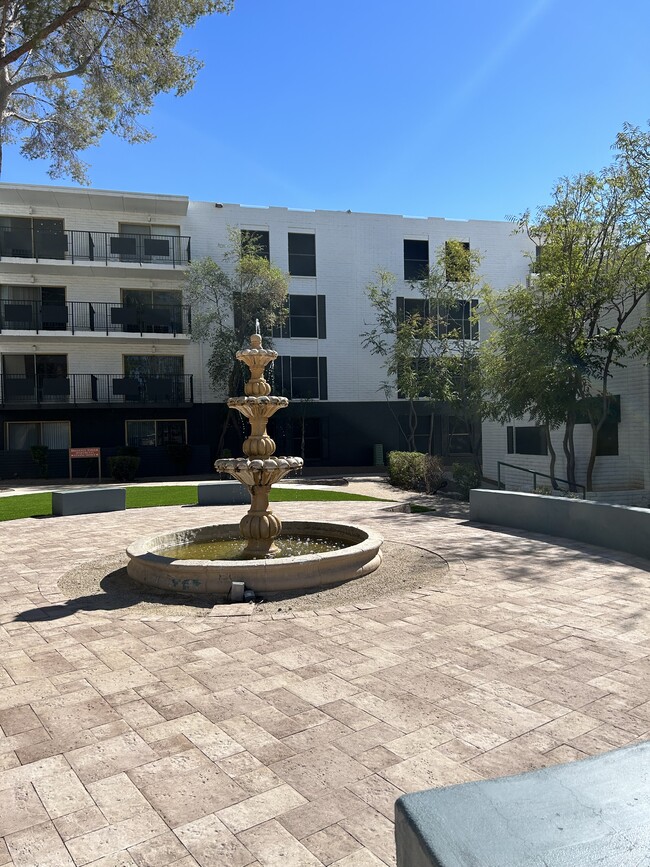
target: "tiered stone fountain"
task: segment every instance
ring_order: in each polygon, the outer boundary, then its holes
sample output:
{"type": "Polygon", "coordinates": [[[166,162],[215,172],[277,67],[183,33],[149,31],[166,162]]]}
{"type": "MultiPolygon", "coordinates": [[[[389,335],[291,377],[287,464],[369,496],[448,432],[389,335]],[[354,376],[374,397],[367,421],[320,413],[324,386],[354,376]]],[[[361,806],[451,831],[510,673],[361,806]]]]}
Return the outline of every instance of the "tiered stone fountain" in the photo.
{"type": "Polygon", "coordinates": [[[296,457],[273,457],[277,446],[267,432],[267,420],[280,409],[286,408],[289,402],[287,398],[271,395],[271,388],[264,376],[266,366],[277,359],[278,352],[263,349],[261,335],[257,332],[250,337],[251,348],[238,351],[235,357],[246,364],[250,371],[250,377],[244,387],[245,397],[228,398],[228,407],[235,409],[249,420],[251,432],[242,447],[246,458],[232,459],[220,458],[214,464],[216,471],[230,474],[247,487],[251,495],[251,507],[239,524],[242,538],[247,540],[245,555],[255,558],[270,556],[279,553],[275,541],[282,531],[281,520],[269,509],[269,494],[272,486],[294,470],[302,469],[304,459],[296,457]]]}
{"type": "Polygon", "coordinates": [[[229,473],[247,487],[251,496],[251,506],[238,525],[222,524],[183,530],[135,542],[127,548],[129,576],[143,584],[174,592],[205,593],[228,596],[235,582],[259,593],[297,591],[340,583],[373,572],[381,563],[381,536],[361,526],[317,521],[281,522],[268,506],[271,487],[291,472],[302,467],[303,459],[295,457],[274,457],[276,445],[266,430],[268,420],[275,412],[288,406],[288,398],[270,395],[271,389],[264,376],[265,367],[277,358],[277,352],[263,348],[260,333],[250,337],[251,347],[237,353],[236,357],[248,366],[251,375],[245,385],[245,396],[229,398],[228,405],[250,420],[251,432],[242,447],[246,457],[219,459],[215,462],[216,471],[229,473]],[[215,554],[223,559],[206,559],[205,545],[213,545],[217,551],[235,548],[234,555],[215,554]],[[284,555],[285,542],[289,551],[308,552],[288,556],[284,555]]]}

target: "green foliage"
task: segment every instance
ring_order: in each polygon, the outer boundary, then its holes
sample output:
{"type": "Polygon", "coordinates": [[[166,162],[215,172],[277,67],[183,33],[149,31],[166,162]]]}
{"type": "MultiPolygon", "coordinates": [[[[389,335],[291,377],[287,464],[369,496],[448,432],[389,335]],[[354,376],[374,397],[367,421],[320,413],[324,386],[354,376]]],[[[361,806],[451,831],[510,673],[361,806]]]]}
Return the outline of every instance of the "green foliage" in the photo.
{"type": "Polygon", "coordinates": [[[155,507],[159,506],[186,505],[196,504],[198,498],[196,485],[167,485],[163,486],[155,486],[129,487],[126,491],[126,505],[127,509],[155,507]]]}
{"type": "Polygon", "coordinates": [[[4,497],[0,498],[0,521],[5,521],[31,517],[52,515],[52,495],[50,491],[45,493],[39,493],[4,497]]]}
{"type": "MultiPolygon", "coordinates": [[[[188,505],[197,503],[197,485],[167,485],[157,486],[127,487],[126,492],[126,509],[176,505],[188,505]]],[[[52,494],[48,492],[40,494],[19,495],[0,498],[0,521],[4,521],[37,516],[48,516],[52,514],[52,494]]],[[[296,488],[281,488],[272,490],[270,499],[274,502],[309,501],[382,501],[377,498],[336,490],[325,491],[296,488]]]]}
{"type": "Polygon", "coordinates": [[[630,354],[648,354],[650,330],[644,309],[650,288],[650,261],[646,252],[650,236],[650,211],[646,206],[650,176],[650,162],[633,164],[629,161],[639,157],[639,147],[650,153],[650,136],[636,131],[633,138],[618,136],[619,154],[614,164],[598,174],[590,173],[561,179],[554,188],[550,202],[533,217],[528,212],[519,217],[519,228],[537,245],[538,255],[531,263],[531,277],[526,285],[515,286],[500,294],[486,293],[484,312],[495,328],[480,352],[486,414],[500,421],[527,416],[549,430],[563,426],[568,480],[575,487],[574,427],[581,412],[586,411],[592,427],[592,446],[587,471],[587,487],[591,489],[598,431],[608,416],[611,404],[610,381],[614,369],[625,367],[630,354]]]}
{"type": "Polygon", "coordinates": [[[471,489],[480,487],[481,483],[481,475],[474,465],[463,463],[455,463],[452,468],[453,478],[461,494],[465,500],[469,500],[469,493],[471,489]]]}
{"type": "Polygon", "coordinates": [[[391,485],[405,489],[423,491],[427,493],[435,493],[440,487],[444,478],[442,461],[439,457],[417,452],[407,452],[391,451],[388,456],[388,472],[391,485]]]}
{"type": "Polygon", "coordinates": [[[388,271],[377,270],[376,279],[366,290],[374,311],[375,321],[361,336],[363,345],[382,359],[386,378],[382,386],[387,399],[398,397],[406,399],[409,412],[409,429],[404,432],[409,448],[414,451],[418,416],[417,403],[425,401],[432,407],[445,402],[454,415],[466,422],[476,456],[480,449],[480,420],[478,414],[480,394],[477,361],[478,345],[477,338],[478,320],[473,312],[465,323],[460,314],[485,292],[477,272],[481,257],[474,251],[470,251],[457,241],[448,241],[439,252],[425,279],[411,282],[408,308],[397,295],[397,278],[388,271]]]}
{"type": "Polygon", "coordinates": [[[238,229],[229,229],[230,243],[224,254],[224,268],[209,257],[192,262],[185,275],[184,295],[187,302],[194,305],[192,335],[195,340],[207,342],[211,347],[207,368],[215,391],[233,396],[241,394],[243,382],[241,364],[235,360],[235,353],[247,343],[249,337],[255,330],[255,320],[259,319],[266,348],[271,346],[271,334],[274,327],[283,323],[287,313],[288,275],[261,255],[255,239],[248,236],[243,239],[238,229]]]}
{"type": "Polygon", "coordinates": [[[69,176],[78,183],[87,183],[87,165],[79,158],[79,152],[97,144],[104,133],[112,133],[131,143],[148,141],[152,134],[140,125],[140,116],[149,112],[157,95],[163,93],[185,94],[193,85],[201,63],[192,55],[180,54],[175,48],[184,31],[206,15],[231,11],[234,0],[123,0],[119,2],[83,0],[27,0],[4,3],[0,26],[0,144],[21,141],[21,154],[30,159],[48,159],[51,177],[69,176]]]}
{"type": "Polygon", "coordinates": [[[48,478],[48,461],[49,447],[42,445],[35,445],[30,448],[32,459],[37,465],[42,478],[48,478]]]}
{"type": "Polygon", "coordinates": [[[109,470],[113,479],[118,482],[133,481],[135,477],[140,464],[140,457],[124,455],[119,455],[108,458],[108,462],[109,470]]]}

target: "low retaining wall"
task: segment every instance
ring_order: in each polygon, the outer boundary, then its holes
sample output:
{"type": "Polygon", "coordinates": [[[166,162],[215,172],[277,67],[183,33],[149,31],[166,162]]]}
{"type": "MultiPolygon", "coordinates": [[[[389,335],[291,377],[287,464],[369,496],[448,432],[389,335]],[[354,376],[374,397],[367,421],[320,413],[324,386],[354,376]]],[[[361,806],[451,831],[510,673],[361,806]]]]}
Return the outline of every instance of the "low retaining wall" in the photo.
{"type": "Polygon", "coordinates": [[[586,543],[622,551],[650,559],[650,510],[641,508],[606,504],[574,499],[506,491],[475,489],[470,492],[470,521],[507,527],[567,538],[586,543]]]}

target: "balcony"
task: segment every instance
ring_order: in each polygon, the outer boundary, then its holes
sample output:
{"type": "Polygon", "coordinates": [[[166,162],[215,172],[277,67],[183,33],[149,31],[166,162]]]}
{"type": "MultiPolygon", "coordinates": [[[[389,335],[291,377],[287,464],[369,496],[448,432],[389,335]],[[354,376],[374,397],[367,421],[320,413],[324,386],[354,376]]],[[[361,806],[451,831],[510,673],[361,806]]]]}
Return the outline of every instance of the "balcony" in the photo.
{"type": "Polygon", "coordinates": [[[87,261],[108,265],[112,263],[129,263],[143,265],[169,265],[174,267],[187,265],[191,260],[191,240],[189,236],[152,235],[60,229],[14,228],[0,226],[0,258],[8,258],[60,260],[68,262],[87,261]]]}
{"type": "Polygon", "coordinates": [[[58,303],[35,301],[0,300],[0,333],[11,331],[27,331],[37,333],[43,331],[74,332],[124,333],[185,335],[191,334],[191,308],[186,305],[131,305],[116,303],[72,301],[58,303]]]}
{"type": "Polygon", "coordinates": [[[144,406],[172,406],[191,405],[193,401],[193,379],[191,374],[144,376],[126,376],[122,374],[90,374],[70,374],[63,376],[27,376],[4,374],[0,377],[0,405],[7,407],[30,407],[34,406],[58,408],[65,406],[95,407],[102,406],[133,408],[144,406]]]}

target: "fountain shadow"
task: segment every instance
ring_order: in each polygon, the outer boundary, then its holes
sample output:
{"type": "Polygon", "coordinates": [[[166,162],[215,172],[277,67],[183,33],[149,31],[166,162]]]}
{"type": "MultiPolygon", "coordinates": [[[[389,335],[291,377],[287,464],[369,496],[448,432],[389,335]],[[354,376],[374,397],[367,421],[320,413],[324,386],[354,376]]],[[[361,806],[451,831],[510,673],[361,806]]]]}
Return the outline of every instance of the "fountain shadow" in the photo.
{"type": "MultiPolygon", "coordinates": [[[[128,576],[125,566],[107,573],[99,582],[96,590],[86,594],[72,597],[63,602],[37,608],[16,615],[15,620],[29,622],[58,620],[80,612],[97,614],[130,610],[133,615],[144,618],[148,614],[168,616],[175,614],[179,616],[195,616],[199,612],[207,614],[214,605],[226,602],[223,596],[212,595],[194,596],[183,594],[160,591],[140,585],[128,576]]],[[[66,589],[64,583],[62,590],[66,589]]]]}

